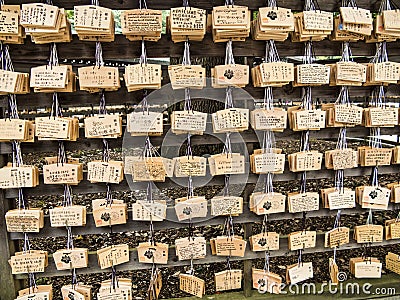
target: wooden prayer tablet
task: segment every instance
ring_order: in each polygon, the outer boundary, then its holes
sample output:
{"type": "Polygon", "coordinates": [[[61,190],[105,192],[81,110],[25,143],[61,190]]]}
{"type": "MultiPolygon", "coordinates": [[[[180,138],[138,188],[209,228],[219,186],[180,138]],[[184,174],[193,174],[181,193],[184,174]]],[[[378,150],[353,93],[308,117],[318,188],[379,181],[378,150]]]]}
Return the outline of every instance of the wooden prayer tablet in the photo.
{"type": "Polygon", "coordinates": [[[127,222],[128,216],[127,208],[127,204],[120,200],[113,200],[111,204],[108,204],[106,199],[97,199],[92,201],[93,211],[93,216],[95,223],[96,227],[111,226],[111,225],[124,224],[127,222]]]}
{"type": "Polygon", "coordinates": [[[251,73],[253,81],[253,85],[256,87],[263,87],[272,86],[281,87],[294,81],[294,64],[290,63],[282,62],[279,61],[277,62],[261,63],[261,64],[251,69],[251,73]]]}
{"type": "Polygon", "coordinates": [[[7,44],[23,44],[26,36],[24,28],[20,23],[21,20],[20,15],[20,5],[1,5],[0,10],[0,41],[7,44]]]}
{"type": "Polygon", "coordinates": [[[313,278],[313,267],[312,262],[301,262],[298,264],[291,265],[286,267],[286,282],[291,284],[293,285],[302,282],[311,278],[313,278]]]}
{"type": "Polygon", "coordinates": [[[291,251],[309,248],[314,248],[316,245],[316,231],[300,231],[296,232],[293,232],[288,235],[288,242],[289,250],[291,251]]]}
{"type": "Polygon", "coordinates": [[[51,227],[56,227],[77,226],[86,226],[86,206],[76,205],[72,205],[70,206],[63,206],[55,207],[49,210],[51,227]]]}
{"type": "Polygon", "coordinates": [[[369,29],[370,25],[364,25],[354,26],[356,25],[351,26],[351,24],[347,24],[345,28],[346,28],[346,30],[344,30],[344,26],[340,15],[334,17],[334,29],[331,35],[329,36],[330,40],[334,41],[351,42],[356,42],[365,38],[367,39],[370,37],[363,34],[360,33],[363,32],[367,33],[369,29]],[[348,31],[347,29],[353,30],[352,31],[348,31]]]}
{"type": "Polygon", "coordinates": [[[137,176],[138,180],[132,179],[134,181],[164,181],[166,177],[173,177],[175,160],[162,157],[154,157],[145,159],[145,158],[137,156],[125,156],[125,160],[124,171],[125,174],[131,174],[137,176]],[[143,180],[141,177],[144,173],[147,174],[143,180]],[[135,173],[135,166],[136,166],[140,169],[135,173]],[[158,171],[164,168],[164,173],[158,171]],[[150,178],[151,176],[152,180],[146,180],[146,178],[150,178]]]}
{"type": "Polygon", "coordinates": [[[168,19],[167,26],[171,35],[171,39],[175,42],[183,42],[188,40],[193,41],[202,41],[205,35],[206,31],[207,14],[206,10],[192,7],[178,7],[170,9],[170,15],[168,19]]]}
{"type": "Polygon", "coordinates": [[[295,74],[294,85],[295,87],[304,86],[317,86],[329,84],[330,80],[330,67],[326,65],[318,64],[302,64],[295,67],[295,74]]]}
{"type": "Polygon", "coordinates": [[[339,272],[339,270],[338,266],[336,262],[333,258],[330,257],[329,260],[329,269],[330,279],[333,285],[335,285],[339,284],[338,276],[339,272]]]}
{"type": "Polygon", "coordinates": [[[349,127],[362,124],[362,121],[364,109],[360,107],[354,105],[338,104],[328,103],[330,104],[322,104],[322,110],[326,111],[326,127],[349,127]]]}
{"type": "Polygon", "coordinates": [[[222,153],[220,154],[210,155],[212,156],[208,157],[208,161],[210,169],[210,174],[213,176],[219,175],[234,174],[245,174],[245,157],[239,153],[229,153],[231,154],[222,153]]]}
{"type": "Polygon", "coordinates": [[[53,285],[36,285],[36,287],[26,288],[18,291],[18,295],[17,298],[18,300],[23,299],[31,299],[30,297],[31,295],[33,299],[48,300],[52,300],[53,295],[52,286],[53,285]],[[40,297],[36,298],[34,297],[36,297],[35,293],[37,294],[41,294],[40,297]],[[40,298],[43,296],[45,298],[40,298]],[[22,298],[22,297],[26,297],[27,298],[22,298]]]}
{"type": "Polygon", "coordinates": [[[400,146],[396,146],[392,148],[392,159],[391,163],[394,164],[400,164],[400,146]]]}
{"type": "Polygon", "coordinates": [[[168,262],[168,244],[162,243],[158,243],[152,244],[148,242],[143,242],[145,243],[139,243],[137,249],[139,262],[144,263],[167,264],[168,262]]]}
{"type": "Polygon", "coordinates": [[[220,110],[212,114],[212,118],[213,130],[214,133],[237,132],[244,131],[248,129],[249,117],[249,110],[242,108],[227,108],[229,109],[220,110]]]}
{"type": "Polygon", "coordinates": [[[25,28],[26,33],[30,35],[32,42],[37,44],[58,43],[72,42],[71,26],[70,22],[69,22],[64,8],[60,8],[59,11],[55,27],[50,27],[44,28],[40,26],[30,26],[25,28]]]}
{"type": "Polygon", "coordinates": [[[125,71],[124,78],[126,86],[129,92],[144,89],[161,89],[162,74],[161,65],[155,64],[136,64],[134,65],[129,65],[125,67],[125,71]]]}
{"type": "Polygon", "coordinates": [[[286,195],[274,192],[272,193],[267,193],[255,192],[250,195],[249,207],[251,211],[257,214],[257,215],[261,215],[285,212],[286,195]]]}
{"type": "Polygon", "coordinates": [[[181,260],[202,259],[206,257],[206,242],[205,238],[200,236],[194,237],[186,237],[175,240],[175,245],[176,255],[180,261],[181,260]]]}
{"type": "Polygon", "coordinates": [[[16,252],[15,255],[10,257],[9,263],[12,270],[12,274],[40,273],[43,273],[48,265],[48,256],[47,251],[37,250],[30,250],[25,252],[16,252]]]}
{"type": "Polygon", "coordinates": [[[251,236],[250,236],[249,240],[251,249],[256,252],[258,251],[279,250],[279,234],[275,232],[264,232],[251,236]]]}
{"type": "Polygon", "coordinates": [[[350,271],[354,276],[356,278],[381,278],[382,266],[382,264],[379,259],[372,257],[357,257],[355,258],[351,258],[350,261],[350,268],[349,266],[350,271]]]}
{"type": "Polygon", "coordinates": [[[258,12],[257,19],[251,22],[251,26],[252,36],[254,40],[270,40],[283,41],[287,39],[289,32],[294,31],[294,18],[293,14],[290,9],[279,7],[261,7],[258,12]]]}
{"type": "Polygon", "coordinates": [[[96,115],[98,116],[87,117],[84,119],[85,129],[85,138],[116,138],[122,136],[122,117],[119,115],[96,115]]]}
{"type": "Polygon", "coordinates": [[[385,41],[390,42],[397,40],[400,36],[400,28],[399,24],[400,12],[397,8],[396,10],[385,10],[380,14],[378,14],[374,20],[374,35],[377,42],[385,41]]]}
{"type": "Polygon", "coordinates": [[[132,283],[131,279],[125,278],[118,278],[118,279],[117,283],[115,287],[111,287],[111,280],[108,280],[102,281],[99,289],[97,295],[97,299],[100,300],[132,300],[132,283]]]}
{"type": "Polygon", "coordinates": [[[388,187],[391,191],[391,196],[390,201],[394,203],[400,203],[400,184],[399,182],[395,182],[387,185],[387,189],[388,187]]]}
{"type": "Polygon", "coordinates": [[[5,142],[14,140],[19,141],[24,141],[29,139],[30,138],[29,131],[31,127],[31,125],[30,121],[19,119],[0,119],[0,141],[5,142]]]}
{"type": "Polygon", "coordinates": [[[112,10],[107,8],[98,6],[90,5],[83,5],[79,6],[74,6],[74,26],[80,40],[91,41],[111,42],[114,41],[114,16],[112,10]]]}
{"type": "Polygon", "coordinates": [[[76,91],[76,74],[72,70],[72,65],[46,66],[42,66],[31,68],[30,87],[34,87],[34,92],[41,92],[45,93],[60,92],[72,92],[76,91]]]}
{"type": "Polygon", "coordinates": [[[392,154],[393,152],[391,148],[373,148],[369,146],[360,146],[362,147],[358,147],[358,150],[359,162],[361,166],[378,166],[389,165],[391,164],[392,154]]]}
{"type": "Polygon", "coordinates": [[[164,182],[166,175],[166,170],[163,158],[159,157],[151,157],[149,158],[142,158],[132,163],[132,173],[134,181],[151,181],[164,182]]]}
{"type": "Polygon", "coordinates": [[[35,292],[27,294],[22,296],[18,296],[15,300],[47,300],[52,299],[49,292],[47,291],[43,292],[35,292]]]}
{"type": "Polygon", "coordinates": [[[354,168],[358,167],[358,152],[359,151],[348,148],[349,149],[341,149],[329,150],[325,152],[325,167],[328,169],[340,170],[354,168]]]}
{"type": "Polygon", "coordinates": [[[356,188],[356,192],[357,202],[364,208],[381,209],[385,210],[388,208],[388,204],[390,199],[390,189],[384,187],[376,186],[361,186],[356,188]]]}
{"type": "Polygon", "coordinates": [[[326,123],[326,111],[324,111],[319,109],[305,110],[298,106],[288,108],[289,125],[291,129],[295,131],[310,130],[319,130],[326,127],[326,123]]]}
{"type": "Polygon", "coordinates": [[[239,215],[244,212],[243,211],[243,199],[242,197],[232,196],[216,196],[211,199],[211,215],[214,216],[228,216],[230,215],[235,216],[239,215]]]}
{"type": "Polygon", "coordinates": [[[17,167],[11,166],[7,166],[0,169],[0,188],[3,189],[18,188],[31,187],[35,187],[39,185],[39,169],[35,166],[29,166],[25,166],[17,167]]]}
{"type": "Polygon", "coordinates": [[[117,245],[114,245],[105,247],[98,250],[97,249],[98,262],[101,269],[105,269],[114,266],[129,262],[129,246],[126,244],[121,244],[117,245]]]}
{"type": "Polygon", "coordinates": [[[302,152],[299,152],[291,154],[288,155],[289,167],[290,171],[294,172],[311,171],[319,170],[321,169],[322,159],[323,154],[318,152],[319,151],[306,151],[302,152]]]}
{"type": "Polygon", "coordinates": [[[386,220],[385,223],[385,239],[387,240],[396,239],[400,239],[400,222],[396,219],[392,219],[390,220],[386,220]]]}
{"type": "Polygon", "coordinates": [[[133,112],[127,115],[127,131],[133,136],[144,136],[148,135],[151,136],[155,136],[162,135],[163,131],[163,112],[158,112],[144,111],[142,112],[133,112]]]}
{"type": "Polygon", "coordinates": [[[325,240],[324,247],[328,247],[333,248],[341,246],[349,243],[350,235],[350,228],[346,227],[337,227],[325,233],[325,240]]]}
{"type": "Polygon", "coordinates": [[[76,141],[79,136],[79,122],[78,118],[62,117],[52,117],[35,117],[35,136],[37,136],[39,140],[61,140],[76,141]]]}
{"type": "Polygon", "coordinates": [[[258,174],[265,174],[270,173],[277,174],[281,174],[284,172],[285,162],[285,154],[281,154],[270,152],[272,153],[265,153],[253,154],[250,156],[251,168],[252,172],[258,174]]]}
{"type": "Polygon", "coordinates": [[[298,13],[294,15],[294,31],[291,35],[292,42],[303,42],[311,40],[314,41],[320,41],[326,38],[332,32],[333,28],[333,13],[319,10],[313,10],[309,11],[305,11],[298,13]]]}
{"type": "Polygon", "coordinates": [[[29,232],[39,232],[44,226],[44,215],[43,210],[31,208],[32,209],[15,209],[7,211],[5,215],[5,219],[8,232],[20,232],[24,233],[29,232]]]}
{"type": "Polygon", "coordinates": [[[357,242],[358,243],[379,243],[383,241],[383,226],[381,225],[374,225],[371,224],[367,225],[360,225],[355,227],[354,232],[354,238],[357,242]]]}
{"type": "Polygon", "coordinates": [[[91,288],[90,286],[86,286],[79,283],[73,287],[70,285],[68,285],[61,287],[61,294],[63,298],[64,299],[68,299],[68,297],[73,297],[74,300],[91,300],[91,288]]]}
{"type": "Polygon", "coordinates": [[[206,86],[206,70],[200,65],[168,65],[168,72],[172,88],[173,89],[179,89],[188,88],[201,89],[206,86]]]}
{"type": "Polygon", "coordinates": [[[183,156],[179,157],[174,157],[175,163],[174,173],[175,177],[185,177],[194,176],[192,177],[201,176],[206,176],[206,164],[207,160],[205,157],[193,156],[183,156]]]}
{"type": "Polygon", "coordinates": [[[57,270],[68,270],[76,268],[86,268],[88,265],[88,248],[74,248],[72,249],[65,249],[57,250],[54,254],[53,252],[53,257],[57,270]]]}
{"type": "Polygon", "coordinates": [[[375,107],[372,107],[364,109],[364,126],[367,127],[392,127],[398,125],[398,108],[392,107],[381,108],[375,107]]]}
{"type": "Polygon", "coordinates": [[[265,292],[263,291],[273,294],[280,294],[281,292],[282,282],[282,278],[277,274],[260,269],[252,268],[252,276],[253,288],[259,290],[257,291],[265,292]]]}
{"type": "Polygon", "coordinates": [[[121,16],[121,22],[122,34],[124,34],[128,40],[133,41],[142,40],[157,41],[161,38],[162,26],[162,10],[140,9],[134,9],[122,11],[121,16]]]}
{"type": "Polygon", "coordinates": [[[205,292],[205,281],[193,275],[186,274],[180,273],[179,276],[179,286],[180,290],[195,296],[201,298],[204,296],[205,292]]]}
{"type": "Polygon", "coordinates": [[[176,134],[187,134],[189,133],[198,135],[202,135],[204,131],[206,131],[207,122],[207,118],[208,114],[203,112],[193,111],[183,110],[185,111],[173,111],[171,114],[171,131],[176,134]]]}
{"type": "MultiPolygon", "coordinates": [[[[12,71],[0,70],[0,95],[11,94],[26,94],[30,92],[29,85],[29,74],[27,73],[16,72],[12,71]]],[[[1,20],[1,13],[0,15],[0,22],[1,20]]]]}
{"type": "Polygon", "coordinates": [[[330,86],[362,86],[362,84],[366,82],[367,78],[367,67],[366,65],[354,62],[337,62],[339,63],[329,65],[331,69],[330,74],[330,86]]]}
{"type": "Polygon", "coordinates": [[[399,81],[400,77],[400,63],[387,61],[388,62],[370,63],[367,64],[367,78],[365,86],[376,85],[382,85],[395,84],[399,81]]]}
{"type": "Polygon", "coordinates": [[[231,64],[229,65],[218,65],[211,69],[212,81],[212,88],[224,88],[228,86],[245,87],[249,82],[249,65],[231,64]]]}
{"type": "Polygon", "coordinates": [[[373,20],[371,12],[368,10],[356,7],[340,7],[340,16],[342,28],[343,31],[351,33],[360,34],[366,36],[371,35],[373,27],[373,20]]]}
{"type": "Polygon", "coordinates": [[[354,208],[356,205],[356,198],[355,191],[350,190],[352,189],[344,188],[343,190],[332,188],[321,189],[321,196],[324,208],[328,208],[331,210],[343,209],[350,208],[354,208]]]}
{"type": "Polygon", "coordinates": [[[123,161],[111,161],[107,162],[97,161],[93,161],[88,163],[88,180],[93,183],[103,182],[108,183],[120,183],[123,179],[123,161]]]}
{"type": "Polygon", "coordinates": [[[153,202],[150,202],[142,200],[137,200],[137,202],[132,205],[132,216],[133,220],[138,221],[163,221],[166,217],[166,213],[167,205],[165,200],[153,200],[153,202]]]}
{"type": "Polygon", "coordinates": [[[77,163],[54,163],[56,164],[43,165],[43,172],[44,184],[64,184],[77,185],[83,178],[83,166],[81,163],[75,164],[77,163]]]}
{"type": "Polygon", "coordinates": [[[244,257],[247,242],[241,237],[235,236],[219,236],[210,240],[212,255],[223,256],[231,256],[244,257]]]}
{"type": "Polygon", "coordinates": [[[386,256],[386,269],[387,269],[397,274],[400,274],[400,255],[390,252],[388,252],[388,254],[386,256]]]}
{"type": "Polygon", "coordinates": [[[265,109],[257,109],[250,111],[250,123],[254,130],[270,130],[278,132],[283,132],[287,125],[287,113],[284,109],[280,108],[274,108],[273,110],[265,109]]]}
{"type": "Polygon", "coordinates": [[[88,67],[82,67],[78,68],[80,90],[85,90],[91,93],[98,92],[102,90],[109,91],[117,91],[120,87],[120,83],[119,72],[117,67],[97,66],[90,66],[88,67]]]}
{"type": "Polygon", "coordinates": [[[250,30],[251,16],[250,12],[246,6],[229,5],[225,6],[219,6],[213,7],[212,16],[212,20],[213,42],[226,42],[231,39],[238,41],[243,41],[249,36],[250,30]]]}
{"type": "Polygon", "coordinates": [[[59,15],[60,11],[58,7],[51,5],[40,3],[31,3],[27,4],[22,4],[21,10],[20,15],[21,13],[21,18],[20,22],[22,26],[29,28],[33,27],[50,29],[56,27],[59,20],[59,15]]]}
{"type": "Polygon", "coordinates": [[[288,202],[288,211],[291,213],[306,212],[319,210],[319,194],[316,192],[298,193],[300,192],[293,192],[288,194],[287,198],[288,202]]]}
{"type": "Polygon", "coordinates": [[[241,289],[242,285],[242,280],[243,272],[242,270],[234,269],[230,269],[228,270],[222,271],[214,274],[215,280],[215,287],[217,292],[222,291],[226,291],[230,290],[241,289]]]}
{"type": "Polygon", "coordinates": [[[175,210],[177,217],[179,221],[187,220],[195,218],[203,218],[207,216],[208,209],[207,205],[207,201],[204,197],[200,197],[194,196],[196,197],[186,198],[188,197],[182,198],[175,200],[175,210]]]}

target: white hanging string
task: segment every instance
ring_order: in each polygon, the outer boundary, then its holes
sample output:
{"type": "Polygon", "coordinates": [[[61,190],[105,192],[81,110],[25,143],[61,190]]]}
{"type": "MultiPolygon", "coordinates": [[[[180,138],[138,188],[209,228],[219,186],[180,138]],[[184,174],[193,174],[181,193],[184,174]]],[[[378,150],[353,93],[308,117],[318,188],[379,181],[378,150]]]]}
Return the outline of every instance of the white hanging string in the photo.
{"type": "Polygon", "coordinates": [[[147,5],[146,0],[139,0],[139,9],[147,9],[147,5]]]}
{"type": "Polygon", "coordinates": [[[139,63],[142,65],[147,65],[147,53],[145,45],[145,43],[144,39],[142,39],[141,44],[141,54],[139,59],[139,63]]]}

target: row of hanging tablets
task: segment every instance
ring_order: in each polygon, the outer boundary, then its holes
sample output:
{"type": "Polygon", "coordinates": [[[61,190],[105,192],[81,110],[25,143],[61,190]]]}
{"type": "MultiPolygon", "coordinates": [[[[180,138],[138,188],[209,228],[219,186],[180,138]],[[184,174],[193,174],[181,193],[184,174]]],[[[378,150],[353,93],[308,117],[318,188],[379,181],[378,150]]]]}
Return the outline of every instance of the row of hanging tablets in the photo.
{"type": "MultiPolygon", "coordinates": [[[[249,66],[237,64],[218,65],[211,69],[212,80],[211,85],[215,88],[222,88],[230,86],[243,87],[249,84],[249,78],[251,73],[253,85],[257,87],[265,87],[269,86],[280,87],[290,83],[294,86],[319,86],[323,85],[338,86],[363,86],[397,84],[400,80],[400,63],[392,62],[361,63],[353,62],[339,62],[330,65],[326,65],[314,63],[310,64],[300,64],[296,66],[292,63],[278,61],[276,62],[265,62],[249,70],[249,66]]],[[[117,67],[104,66],[96,67],[91,66],[78,68],[78,76],[74,72],[71,65],[50,66],[45,65],[31,68],[31,74],[11,71],[0,70],[0,93],[25,94],[29,93],[31,88],[36,92],[48,93],[53,92],[76,92],[76,78],[79,77],[79,85],[81,90],[85,90],[93,93],[101,90],[112,91],[118,90],[121,86],[119,71],[117,67]]],[[[126,66],[124,76],[125,84],[129,92],[142,89],[160,89],[162,82],[162,74],[161,65],[145,63],[126,66]]],[[[169,65],[168,71],[172,89],[194,88],[199,89],[207,86],[206,71],[201,65],[169,65]]]]}
{"type": "MultiPolygon", "coordinates": [[[[34,250],[23,252],[18,252],[9,259],[13,274],[38,273],[43,273],[48,265],[48,251],[34,250]]],[[[88,248],[74,248],[72,249],[61,249],[52,254],[57,270],[68,270],[88,267],[88,248]]],[[[98,263],[101,269],[105,269],[129,262],[130,251],[127,243],[109,246],[97,250],[98,263]]],[[[184,238],[175,241],[175,251],[179,260],[186,260],[201,259],[206,257],[206,242],[204,237],[184,238]]],[[[212,254],[223,256],[244,256],[246,242],[239,237],[232,237],[220,236],[210,240],[212,254]]],[[[379,259],[371,257],[356,257],[350,259],[350,272],[357,278],[381,278],[382,264],[379,259]]],[[[137,250],[139,262],[166,265],[168,261],[168,245],[163,243],[155,243],[145,242],[138,245],[137,250]]],[[[252,269],[253,287],[257,289],[261,288],[267,292],[280,294],[281,290],[282,277],[265,269],[252,269]]],[[[216,291],[240,289],[242,281],[242,269],[230,269],[215,274],[216,291]]],[[[286,267],[286,283],[296,284],[313,277],[313,262],[302,262],[286,267]]],[[[110,298],[110,281],[103,281],[98,292],[98,299],[132,299],[132,288],[130,279],[120,279],[118,288],[113,289],[113,293],[121,298],[110,298]]],[[[316,247],[316,231],[300,231],[292,233],[288,236],[289,250],[301,250],[316,247]]],[[[250,243],[254,251],[266,251],[279,249],[279,235],[274,232],[266,232],[250,237],[250,243]]],[[[368,225],[355,226],[354,236],[362,243],[381,242],[383,233],[382,225],[368,225]]],[[[180,289],[201,298],[205,292],[204,280],[189,274],[180,273],[179,277],[180,289]]],[[[349,228],[343,227],[338,227],[325,234],[325,247],[337,247],[349,242],[349,228]]],[[[51,287],[38,286],[31,289],[25,289],[19,292],[17,299],[33,299],[42,300],[51,299],[51,287]]],[[[74,293],[79,297],[73,299],[91,300],[91,288],[85,285],[73,287],[67,285],[61,288],[62,295],[74,293]]],[[[386,256],[386,268],[400,275],[400,256],[390,252],[386,256]]],[[[329,271],[333,283],[338,283],[337,270],[330,260],[329,271]]],[[[162,285],[161,272],[158,272],[158,276],[150,280],[156,280],[159,294],[162,285]]]]}
{"type": "MultiPolygon", "coordinates": [[[[309,40],[321,40],[329,36],[334,41],[356,41],[364,39],[368,42],[393,41],[400,37],[400,10],[384,10],[378,14],[374,21],[372,13],[368,10],[356,7],[340,7],[339,13],[335,13],[318,10],[305,11],[293,14],[291,9],[279,7],[261,7],[257,12],[257,16],[251,21],[251,12],[248,7],[235,5],[215,6],[209,16],[206,10],[192,7],[183,7],[171,8],[167,20],[167,28],[174,42],[189,40],[201,41],[208,30],[212,31],[214,42],[224,42],[230,39],[237,41],[243,41],[252,33],[253,38],[257,40],[271,40],[284,41],[291,32],[292,41],[297,42],[309,40]]],[[[21,8],[17,5],[3,5],[1,10],[0,39],[9,43],[22,43],[26,33],[30,35],[34,43],[71,42],[71,25],[63,8],[43,3],[22,4],[21,8]]],[[[74,27],[81,40],[91,41],[110,42],[114,40],[115,22],[112,10],[104,7],[89,5],[74,6],[74,27]]],[[[122,11],[121,18],[122,33],[130,40],[141,40],[156,41],[161,38],[162,28],[162,11],[144,8],[122,11]]]]}
{"type": "MultiPolygon", "coordinates": [[[[253,287],[259,291],[265,293],[281,294],[282,290],[282,277],[268,270],[252,268],[252,277],[253,287]]],[[[97,296],[98,300],[133,300],[132,285],[132,281],[128,278],[118,278],[118,286],[110,293],[111,280],[106,280],[101,283],[97,296]]],[[[380,278],[382,271],[382,264],[379,259],[372,257],[366,259],[362,257],[350,258],[350,272],[357,278],[380,278]]],[[[243,272],[239,269],[230,269],[222,272],[215,273],[215,287],[217,292],[222,291],[240,289],[242,282],[243,272]]],[[[288,266],[286,267],[286,284],[296,284],[314,277],[312,261],[288,266]]],[[[179,276],[179,286],[181,290],[201,298],[205,293],[205,281],[193,275],[181,273],[179,276]]],[[[52,285],[39,285],[32,288],[20,290],[16,299],[23,300],[52,300],[53,296],[52,285]]],[[[62,299],[91,300],[91,286],[77,284],[76,286],[66,285],[61,288],[62,299]]],[[[400,256],[394,253],[390,252],[386,255],[386,268],[391,271],[400,274],[400,256]]],[[[161,273],[158,269],[157,276],[151,279],[151,285],[155,285],[154,294],[147,299],[157,299],[162,287],[162,278],[161,273]]],[[[44,269],[47,259],[45,253],[35,253],[32,251],[31,255],[36,257],[35,269],[44,269]]],[[[329,272],[333,283],[338,284],[338,273],[334,263],[330,262],[329,272]]],[[[15,258],[13,262],[16,269],[24,257],[20,257],[20,262],[15,258]]],[[[69,257],[72,251],[64,253],[64,258],[69,257]]],[[[76,253],[80,253],[81,249],[77,249],[76,253]]],[[[30,262],[34,260],[26,259],[30,262]]]]}

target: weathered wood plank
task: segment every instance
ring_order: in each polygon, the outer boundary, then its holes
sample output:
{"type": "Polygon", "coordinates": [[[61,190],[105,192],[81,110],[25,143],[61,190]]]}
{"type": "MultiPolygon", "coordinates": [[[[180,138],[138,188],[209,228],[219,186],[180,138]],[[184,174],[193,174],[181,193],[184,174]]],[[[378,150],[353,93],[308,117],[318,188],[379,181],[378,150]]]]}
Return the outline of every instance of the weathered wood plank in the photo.
{"type": "MultiPolygon", "coordinates": [[[[140,56],[141,52],[140,42],[130,42],[122,35],[115,35],[115,42],[107,43],[102,43],[103,53],[104,59],[117,59],[119,60],[137,58],[140,56]]],[[[58,45],[58,54],[60,59],[93,59],[95,52],[95,42],[83,42],[78,40],[77,36],[74,36],[72,42],[58,45]]],[[[49,51],[48,45],[39,45],[32,43],[28,38],[23,45],[10,45],[10,51],[13,61],[24,60],[28,58],[31,60],[44,60],[48,59],[49,51]]],[[[183,43],[173,43],[169,36],[163,35],[160,41],[146,44],[147,53],[148,57],[182,57],[183,51],[183,43]]],[[[208,33],[202,42],[192,42],[190,52],[192,57],[224,57],[225,55],[225,43],[214,43],[211,34],[208,33]]],[[[234,56],[251,57],[264,57],[265,53],[265,41],[255,41],[249,38],[244,42],[234,42],[233,49],[234,56]]],[[[317,56],[338,56],[341,52],[341,43],[324,40],[319,42],[314,43],[314,51],[317,56]]],[[[284,42],[277,42],[276,45],[279,55],[283,57],[290,56],[299,56],[303,55],[304,49],[303,43],[292,43],[289,39],[284,42]]],[[[376,49],[373,43],[367,44],[363,41],[350,44],[354,56],[370,56],[374,54],[376,49]]],[[[396,54],[399,47],[400,41],[388,43],[388,54],[396,54]]]]}

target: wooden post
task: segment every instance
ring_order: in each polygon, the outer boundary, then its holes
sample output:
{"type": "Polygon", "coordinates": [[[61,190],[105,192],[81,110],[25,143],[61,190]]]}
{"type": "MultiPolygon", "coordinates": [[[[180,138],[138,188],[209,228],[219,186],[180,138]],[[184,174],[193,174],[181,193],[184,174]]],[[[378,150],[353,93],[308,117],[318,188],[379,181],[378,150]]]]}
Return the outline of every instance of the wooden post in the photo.
{"type": "MultiPolygon", "coordinates": [[[[245,297],[251,297],[252,291],[252,260],[250,259],[246,259],[248,260],[244,260],[243,279],[243,292],[245,297]]],[[[244,239],[247,241],[252,234],[252,223],[245,223],[244,225],[243,223],[244,235],[244,239]]],[[[249,191],[251,187],[250,185],[246,185],[245,190],[243,195],[244,201],[246,204],[249,200],[249,191]]]]}
{"type": "MultiPolygon", "coordinates": [[[[14,254],[15,250],[15,243],[9,239],[9,235],[6,228],[5,214],[11,207],[9,203],[10,200],[5,198],[4,190],[0,190],[0,255],[0,292],[0,300],[5,300],[14,299],[16,294],[16,290],[19,289],[18,282],[15,281],[11,272],[11,268],[8,262],[9,257],[14,254]]],[[[6,164],[6,155],[0,155],[0,168],[6,164]]]]}

